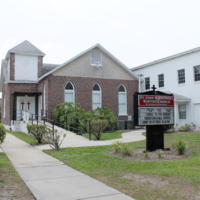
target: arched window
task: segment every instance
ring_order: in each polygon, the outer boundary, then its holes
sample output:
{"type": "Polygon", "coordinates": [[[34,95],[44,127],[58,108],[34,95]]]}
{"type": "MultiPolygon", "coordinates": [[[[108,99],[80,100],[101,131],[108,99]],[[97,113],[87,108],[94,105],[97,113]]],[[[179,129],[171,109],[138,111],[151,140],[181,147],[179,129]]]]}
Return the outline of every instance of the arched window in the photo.
{"type": "Polygon", "coordinates": [[[46,116],[46,89],[45,84],[44,82],[43,91],[43,116],[46,116]]]}
{"type": "Polygon", "coordinates": [[[118,109],[119,115],[127,115],[127,96],[126,89],[124,85],[121,85],[118,90],[118,109]]]}
{"type": "Polygon", "coordinates": [[[92,94],[92,110],[94,110],[99,107],[101,108],[101,89],[99,85],[99,84],[96,83],[93,87],[92,94]]]}
{"type": "Polygon", "coordinates": [[[74,96],[75,92],[74,91],[74,87],[72,83],[70,82],[68,82],[65,87],[65,102],[74,103],[75,103],[75,99],[74,96]]]}

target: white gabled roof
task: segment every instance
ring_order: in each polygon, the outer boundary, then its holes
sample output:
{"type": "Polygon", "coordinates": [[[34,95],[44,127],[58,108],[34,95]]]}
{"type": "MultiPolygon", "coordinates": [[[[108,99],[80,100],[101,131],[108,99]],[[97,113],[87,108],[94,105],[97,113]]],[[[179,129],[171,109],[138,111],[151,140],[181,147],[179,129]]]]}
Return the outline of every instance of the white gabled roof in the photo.
{"type": "Polygon", "coordinates": [[[45,56],[45,54],[40,50],[32,44],[27,40],[24,41],[11,49],[7,52],[5,59],[9,58],[10,54],[8,53],[12,53],[25,54],[30,55],[45,56]]]}
{"type": "Polygon", "coordinates": [[[134,71],[135,70],[146,67],[156,64],[158,64],[158,63],[166,61],[172,59],[182,56],[184,56],[184,55],[199,51],[200,51],[200,47],[198,47],[196,48],[182,52],[174,55],[170,56],[157,60],[156,60],[152,62],[148,63],[135,67],[131,68],[130,70],[134,71]]]}
{"type": "Polygon", "coordinates": [[[126,66],[114,56],[99,44],[97,42],[97,44],[86,50],[72,58],[56,68],[45,74],[37,80],[39,81],[41,80],[52,73],[63,67],[69,63],[83,55],[88,52],[95,48],[98,48],[100,50],[113,60],[117,63],[126,71],[134,78],[137,80],[138,80],[138,77],[126,66]]]}

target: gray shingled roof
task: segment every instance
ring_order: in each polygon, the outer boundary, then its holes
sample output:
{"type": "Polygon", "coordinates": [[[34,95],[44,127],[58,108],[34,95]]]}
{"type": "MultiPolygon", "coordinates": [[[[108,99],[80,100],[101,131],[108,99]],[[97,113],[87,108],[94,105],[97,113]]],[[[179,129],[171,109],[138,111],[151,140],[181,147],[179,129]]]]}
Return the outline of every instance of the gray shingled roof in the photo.
{"type": "Polygon", "coordinates": [[[42,75],[43,75],[54,69],[55,69],[55,68],[60,66],[60,64],[51,64],[43,63],[42,71],[42,75]]]}
{"type": "Polygon", "coordinates": [[[9,50],[6,56],[7,59],[9,57],[9,53],[14,53],[25,54],[32,55],[45,56],[45,54],[40,50],[28,41],[26,39],[25,41],[16,46],[9,50]]]}

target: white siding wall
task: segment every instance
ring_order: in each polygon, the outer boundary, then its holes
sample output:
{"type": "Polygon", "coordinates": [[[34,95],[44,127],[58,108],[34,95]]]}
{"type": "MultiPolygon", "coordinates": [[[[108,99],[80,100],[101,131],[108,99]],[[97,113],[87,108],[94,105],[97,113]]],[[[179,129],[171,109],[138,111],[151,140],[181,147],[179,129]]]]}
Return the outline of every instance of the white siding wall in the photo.
{"type": "Polygon", "coordinates": [[[15,54],[15,80],[26,80],[33,81],[37,80],[38,74],[38,57],[36,56],[25,55],[21,55],[15,54]]]}
{"type": "Polygon", "coordinates": [[[196,82],[194,80],[194,71],[193,67],[199,65],[200,65],[200,52],[195,52],[162,62],[146,67],[134,70],[132,71],[136,74],[143,74],[144,76],[142,77],[143,81],[141,84],[141,92],[145,92],[145,82],[143,78],[150,77],[150,86],[155,85],[157,89],[164,92],[169,91],[186,96],[192,99],[187,105],[187,120],[180,120],[178,116],[178,104],[176,104],[176,111],[175,109],[176,117],[176,122],[179,126],[192,123],[196,123],[198,129],[200,130],[200,113],[195,111],[198,106],[195,105],[200,105],[200,81],[196,82]],[[178,70],[185,69],[185,84],[178,84],[178,70]],[[159,89],[158,85],[158,74],[164,74],[164,87],[159,89]]]}

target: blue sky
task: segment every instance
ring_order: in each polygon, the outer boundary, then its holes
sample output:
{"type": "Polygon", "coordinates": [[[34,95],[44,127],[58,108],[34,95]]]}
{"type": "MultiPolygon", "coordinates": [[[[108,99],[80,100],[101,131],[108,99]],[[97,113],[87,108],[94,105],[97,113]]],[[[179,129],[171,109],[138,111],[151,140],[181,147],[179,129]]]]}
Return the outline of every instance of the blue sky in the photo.
{"type": "Polygon", "coordinates": [[[130,68],[168,56],[200,46],[200,28],[199,24],[200,14],[199,10],[200,4],[200,0],[16,0],[0,0],[1,9],[0,14],[1,33],[0,42],[0,56],[3,60],[8,50],[25,40],[28,40],[46,54],[43,62],[61,64],[71,58],[94,45],[94,44],[99,43],[128,67],[130,68]]]}

